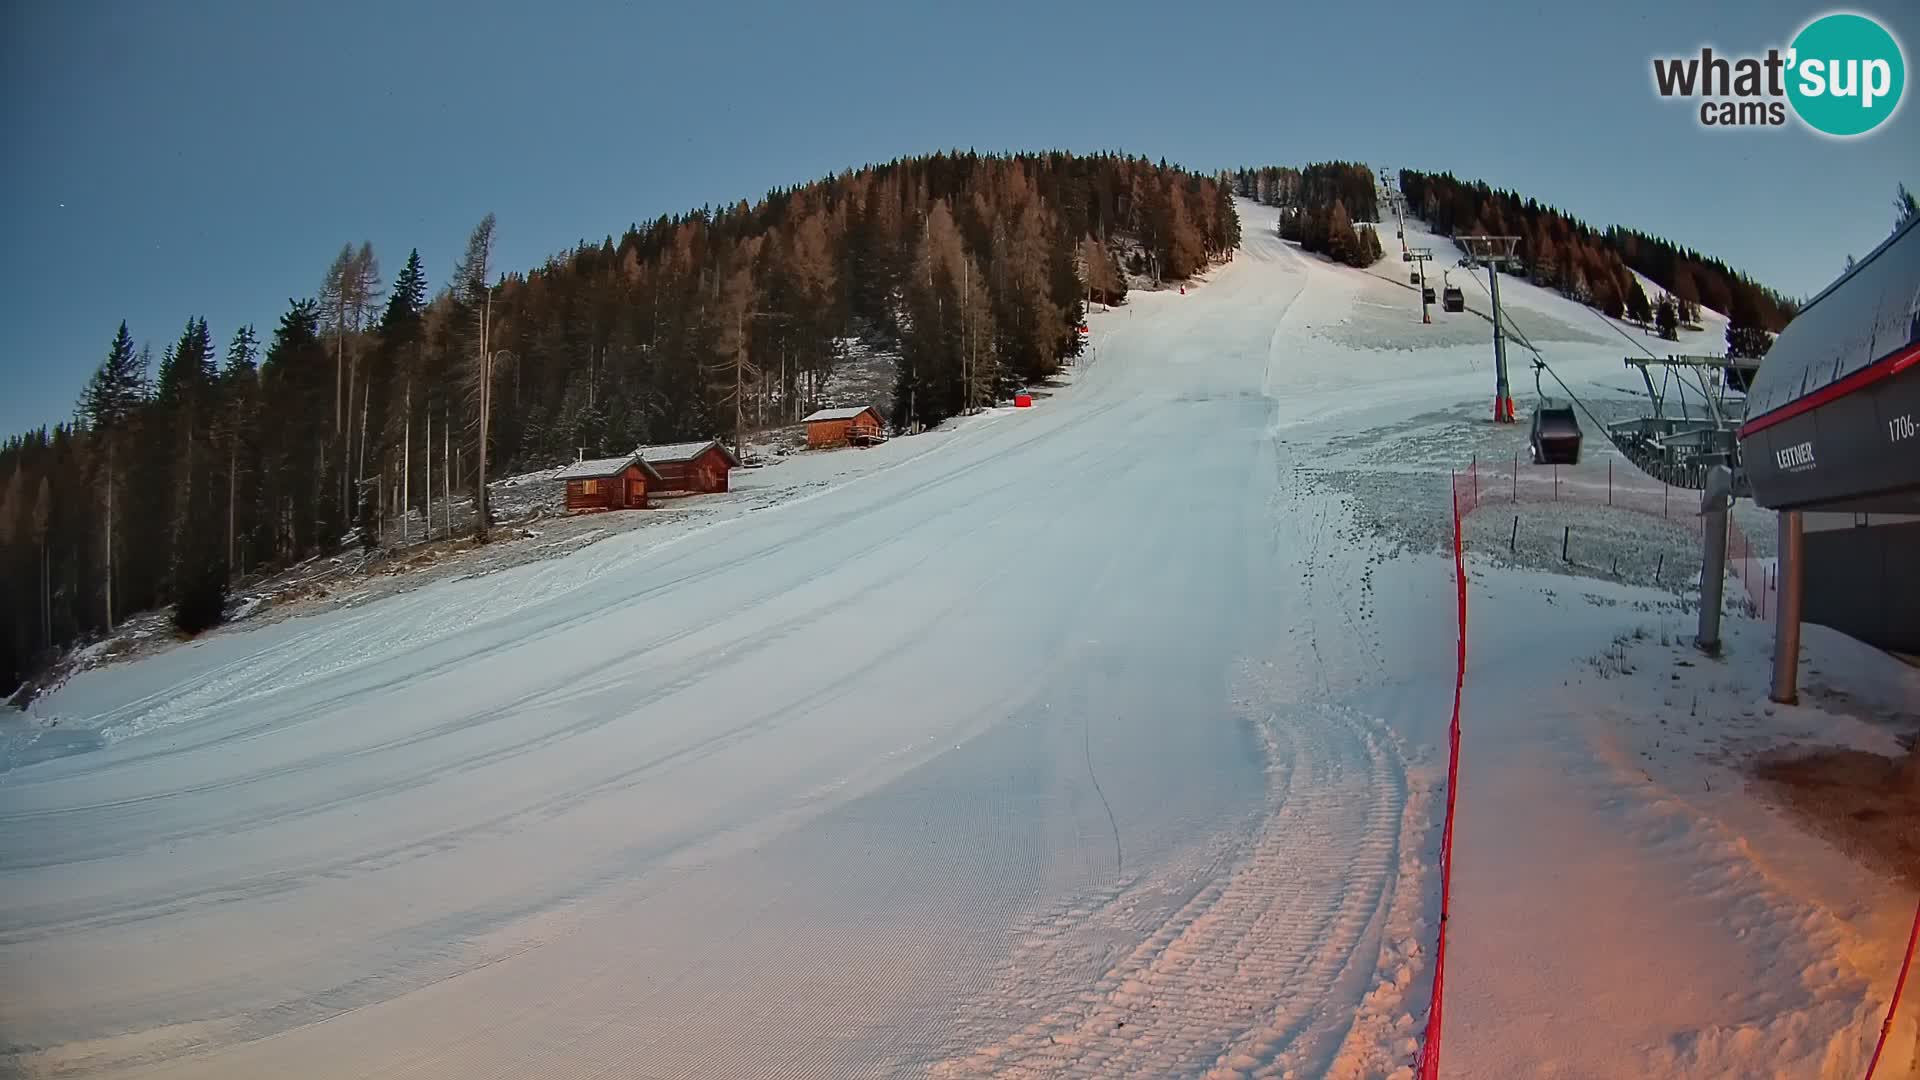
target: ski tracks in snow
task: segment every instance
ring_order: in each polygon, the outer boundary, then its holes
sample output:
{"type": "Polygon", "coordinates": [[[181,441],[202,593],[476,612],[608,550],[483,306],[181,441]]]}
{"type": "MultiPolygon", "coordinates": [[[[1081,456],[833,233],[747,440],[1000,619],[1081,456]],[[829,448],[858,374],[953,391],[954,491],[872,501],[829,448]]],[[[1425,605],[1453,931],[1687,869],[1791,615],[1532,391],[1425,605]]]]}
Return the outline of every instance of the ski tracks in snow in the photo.
{"type": "Polygon", "coordinates": [[[1024,1024],[1002,1041],[957,1051],[932,1069],[933,1076],[1082,1077],[1205,1075],[1220,1078],[1387,1071],[1381,1046],[1410,1035],[1414,1021],[1399,1007],[1415,966],[1420,899],[1417,880],[1403,899],[1407,874],[1419,877],[1420,855],[1403,851],[1403,825],[1425,820],[1426,791],[1409,792],[1408,772],[1393,734],[1380,722],[1340,707],[1321,704],[1257,720],[1269,761],[1269,814],[1249,840],[1225,841],[1146,878],[1123,881],[1105,894],[1038,918],[1022,937],[991,991],[966,1006],[959,1032],[1024,1024]],[[1088,986],[1068,1001],[1046,1001],[1046,987],[1088,986]],[[1110,943],[1141,939],[1138,945],[1109,958],[1110,943]],[[1085,969],[1105,964],[1091,981],[1085,969]]]}

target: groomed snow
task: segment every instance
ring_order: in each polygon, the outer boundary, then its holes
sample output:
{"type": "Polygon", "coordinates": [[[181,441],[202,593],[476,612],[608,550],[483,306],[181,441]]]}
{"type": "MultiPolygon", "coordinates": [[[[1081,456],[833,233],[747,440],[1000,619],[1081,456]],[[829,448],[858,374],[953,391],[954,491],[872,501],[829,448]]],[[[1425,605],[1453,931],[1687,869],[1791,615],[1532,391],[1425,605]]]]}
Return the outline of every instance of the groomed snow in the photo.
{"type": "MultiPolygon", "coordinates": [[[[566,555],[86,672],[34,706],[36,722],[94,734],[97,748],[0,773],[0,1012],[21,1072],[118,1076],[1405,1076],[1426,1007],[1442,744],[1454,670],[1449,562],[1381,539],[1323,465],[1370,432],[1492,397],[1484,321],[1458,315],[1423,328],[1389,261],[1375,275],[1330,265],[1275,239],[1270,211],[1242,203],[1244,250],[1188,293],[1147,293],[1091,318],[1092,357],[1058,393],[867,450],[809,454],[740,475],[712,514],[612,535],[566,555]]],[[[1893,889],[1884,885],[1851,907],[1743,869],[1756,858],[1720,827],[1660,803],[1615,836],[1593,824],[1625,784],[1613,767],[1584,762],[1570,792],[1552,782],[1581,752],[1525,706],[1605,647],[1619,619],[1542,614],[1524,572],[1481,568],[1499,631],[1475,629],[1448,1044],[1464,1075],[1715,1075],[1847,1057],[1864,1021],[1893,889]],[[1553,843],[1555,821],[1605,843],[1619,910],[1638,918],[1635,958],[1684,944],[1685,970],[1610,970],[1608,941],[1544,919],[1583,854],[1553,843]],[[1779,963],[1793,976],[1721,1008],[1712,993],[1779,963]],[[1532,941],[1563,950],[1552,999],[1530,990],[1546,967],[1532,941]],[[1751,932],[1690,935],[1725,910],[1751,932]],[[1609,1023],[1578,1027],[1593,1002],[1609,1023]]],[[[1502,288],[1563,376],[1583,389],[1631,385],[1619,337],[1583,309],[1519,283],[1502,288]]],[[[1777,825],[1760,838],[1822,868],[1821,846],[1777,825]]]]}

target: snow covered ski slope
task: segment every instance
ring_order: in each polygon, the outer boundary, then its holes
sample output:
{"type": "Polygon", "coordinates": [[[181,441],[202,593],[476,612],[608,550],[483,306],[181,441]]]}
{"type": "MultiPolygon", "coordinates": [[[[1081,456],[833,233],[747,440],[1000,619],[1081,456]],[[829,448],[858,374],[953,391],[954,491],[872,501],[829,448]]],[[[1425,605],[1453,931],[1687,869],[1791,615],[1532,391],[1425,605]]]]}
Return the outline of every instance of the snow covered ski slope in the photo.
{"type": "MultiPolygon", "coordinates": [[[[34,708],[99,747],[0,773],[0,1018],[15,1066],[31,1075],[188,1076],[600,1077],[1386,1075],[1410,1063],[1425,996],[1440,746],[1452,675],[1451,584],[1444,561],[1382,540],[1323,469],[1410,417],[1491,399],[1483,321],[1419,324],[1389,261],[1373,277],[1306,257],[1273,237],[1271,212],[1242,203],[1245,248],[1201,288],[1147,295],[1092,318],[1096,355],[1038,408],[971,419],[952,430],[776,467],[820,472],[800,497],[754,501],[755,474],[738,485],[745,509],[701,528],[629,531],[563,557],[89,671],[34,708]]],[[[1558,341],[1581,388],[1627,383],[1613,331],[1568,303],[1515,284],[1508,292],[1536,341],[1558,341]]],[[[1439,528],[1446,465],[1461,444],[1428,445],[1382,472],[1429,469],[1436,502],[1402,510],[1439,528]]]]}

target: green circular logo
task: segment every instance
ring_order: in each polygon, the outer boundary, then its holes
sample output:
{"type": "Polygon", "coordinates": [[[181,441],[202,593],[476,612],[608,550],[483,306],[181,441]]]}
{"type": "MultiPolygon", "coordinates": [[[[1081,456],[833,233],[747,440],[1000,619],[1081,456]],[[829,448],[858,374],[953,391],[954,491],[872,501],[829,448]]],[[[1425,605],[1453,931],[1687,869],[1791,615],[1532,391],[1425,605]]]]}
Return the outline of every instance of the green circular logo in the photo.
{"type": "Polygon", "coordinates": [[[1868,133],[1889,118],[1897,109],[1904,87],[1904,58],[1897,40],[1875,20],[1858,14],[1838,13],[1820,17],[1803,28],[1790,45],[1787,93],[1795,112],[1812,128],[1828,135],[1846,137],[1868,133]]]}

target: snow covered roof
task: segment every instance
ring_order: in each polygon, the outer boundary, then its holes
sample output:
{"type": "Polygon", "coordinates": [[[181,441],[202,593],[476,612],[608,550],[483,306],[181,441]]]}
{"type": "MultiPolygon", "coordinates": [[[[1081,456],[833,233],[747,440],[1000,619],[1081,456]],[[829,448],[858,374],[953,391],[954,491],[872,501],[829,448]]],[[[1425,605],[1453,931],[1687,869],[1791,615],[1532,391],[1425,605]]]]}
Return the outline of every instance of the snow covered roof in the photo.
{"type": "Polygon", "coordinates": [[[1747,395],[1749,422],[1823,392],[1920,341],[1920,226],[1917,222],[1898,231],[1802,307],[1768,351],[1747,395]]]}
{"type": "Polygon", "coordinates": [[[852,407],[825,409],[819,410],[805,417],[803,422],[808,423],[820,421],[828,421],[852,419],[866,412],[878,412],[870,406],[856,406],[852,407]]]}
{"type": "Polygon", "coordinates": [[[711,448],[718,448],[728,459],[730,463],[738,464],[737,458],[718,440],[706,440],[667,444],[659,444],[640,447],[638,453],[647,461],[657,463],[679,463],[693,460],[711,448]]]}
{"type": "Polygon", "coordinates": [[[637,452],[621,457],[582,460],[575,462],[556,473],[554,479],[563,481],[606,478],[623,472],[631,465],[638,462],[645,472],[657,479],[658,475],[637,452]]]}

